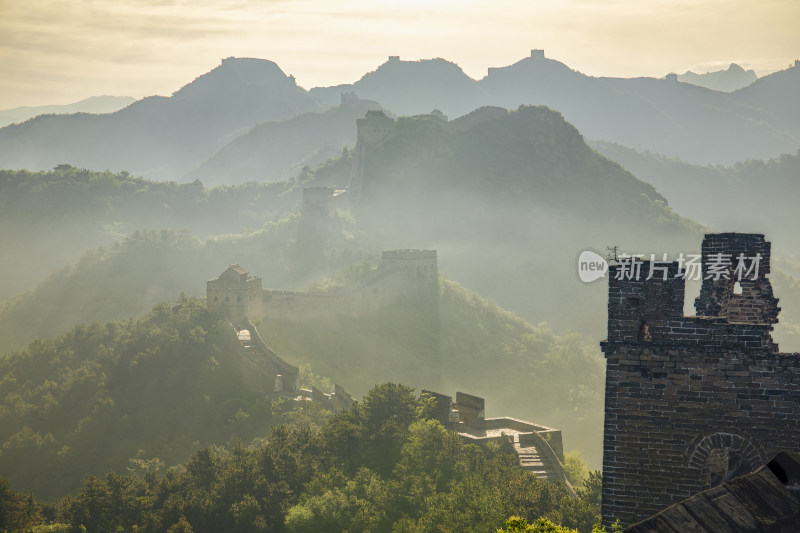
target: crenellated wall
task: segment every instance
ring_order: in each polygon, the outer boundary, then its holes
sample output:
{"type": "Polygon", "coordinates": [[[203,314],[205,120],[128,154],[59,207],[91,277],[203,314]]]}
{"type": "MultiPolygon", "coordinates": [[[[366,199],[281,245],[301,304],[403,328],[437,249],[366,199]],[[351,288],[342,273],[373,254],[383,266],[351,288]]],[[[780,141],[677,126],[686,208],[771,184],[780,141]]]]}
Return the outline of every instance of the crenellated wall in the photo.
{"type": "Polygon", "coordinates": [[[403,301],[426,299],[438,311],[438,271],[436,250],[396,250],[383,252],[379,267],[363,278],[344,287],[324,292],[312,292],[265,290],[263,294],[262,318],[298,318],[314,316],[332,316],[336,315],[355,316],[366,315],[391,306],[403,301]]]}

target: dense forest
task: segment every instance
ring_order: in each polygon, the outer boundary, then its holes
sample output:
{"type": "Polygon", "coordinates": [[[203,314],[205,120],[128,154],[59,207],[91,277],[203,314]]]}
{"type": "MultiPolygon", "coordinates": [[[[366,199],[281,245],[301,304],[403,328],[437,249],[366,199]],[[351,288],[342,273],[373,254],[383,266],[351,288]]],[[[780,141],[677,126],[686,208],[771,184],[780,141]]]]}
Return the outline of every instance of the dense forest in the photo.
{"type": "Polygon", "coordinates": [[[349,409],[328,418],[318,412],[272,428],[268,437],[248,447],[239,441],[225,448],[205,448],[194,453],[185,463],[162,472],[110,473],[103,477],[88,476],[76,493],[48,506],[11,489],[6,481],[0,485],[4,526],[10,531],[26,531],[26,527],[47,523],[55,525],[33,531],[106,532],[251,532],[388,531],[406,532],[461,531],[489,532],[503,526],[509,516],[520,517],[508,523],[520,525],[520,518],[535,523],[539,518],[587,533],[599,520],[600,473],[592,472],[578,482],[577,497],[572,497],[564,484],[541,480],[517,465],[516,457],[501,445],[464,445],[458,436],[430,418],[433,401],[416,395],[411,387],[389,383],[374,387],[349,409]]]}
{"type": "Polygon", "coordinates": [[[0,360],[0,471],[18,487],[32,491],[47,502],[77,488],[80,479],[90,474],[102,474],[111,469],[123,472],[156,470],[186,459],[191,452],[212,444],[224,444],[234,437],[248,441],[266,434],[271,424],[284,419],[291,407],[242,388],[240,371],[224,346],[225,323],[206,312],[204,301],[180,297],[175,305],[161,304],[138,320],[79,326],[66,335],[50,340],[38,339],[24,350],[0,360]]]}

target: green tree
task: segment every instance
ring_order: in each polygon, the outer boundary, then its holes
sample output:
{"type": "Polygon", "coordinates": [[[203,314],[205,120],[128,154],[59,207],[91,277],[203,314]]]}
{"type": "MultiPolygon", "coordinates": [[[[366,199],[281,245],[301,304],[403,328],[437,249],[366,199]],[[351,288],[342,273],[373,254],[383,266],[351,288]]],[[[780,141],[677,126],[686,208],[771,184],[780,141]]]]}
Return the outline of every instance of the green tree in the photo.
{"type": "Polygon", "coordinates": [[[557,525],[545,518],[536,519],[533,523],[529,524],[526,519],[514,516],[505,521],[505,528],[498,529],[496,533],[577,533],[577,530],[571,529],[557,525]]]}
{"type": "Polygon", "coordinates": [[[32,495],[24,495],[13,490],[7,480],[0,478],[0,531],[11,533],[21,533],[36,525],[43,523],[42,511],[40,506],[32,495]]]}

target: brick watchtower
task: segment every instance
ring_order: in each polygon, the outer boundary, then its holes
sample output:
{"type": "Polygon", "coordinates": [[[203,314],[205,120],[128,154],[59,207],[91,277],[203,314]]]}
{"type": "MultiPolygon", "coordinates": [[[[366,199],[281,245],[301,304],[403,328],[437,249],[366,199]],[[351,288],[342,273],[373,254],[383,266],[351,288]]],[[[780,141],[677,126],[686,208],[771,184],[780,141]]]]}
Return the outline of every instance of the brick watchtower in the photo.
{"type": "Polygon", "coordinates": [[[608,339],[600,343],[607,360],[603,467],[602,514],[605,525],[619,518],[625,525],[762,465],[781,449],[796,449],[800,440],[800,354],[780,354],[770,335],[779,312],[768,278],[770,247],[762,235],[726,233],[705,235],[702,250],[702,290],[695,303],[698,316],[683,316],[685,284],[682,264],[640,262],[638,280],[630,262],[609,267],[608,339]]]}

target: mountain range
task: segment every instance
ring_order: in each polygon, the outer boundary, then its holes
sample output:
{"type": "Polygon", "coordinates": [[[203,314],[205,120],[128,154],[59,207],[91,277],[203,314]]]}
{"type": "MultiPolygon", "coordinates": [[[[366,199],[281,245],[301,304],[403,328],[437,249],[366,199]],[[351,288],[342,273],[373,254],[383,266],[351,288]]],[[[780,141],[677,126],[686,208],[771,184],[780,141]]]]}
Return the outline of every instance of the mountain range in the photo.
{"type": "Polygon", "coordinates": [[[119,111],[108,115],[77,114],[73,115],[46,115],[0,129],[0,168],[48,169],[64,163],[84,168],[116,171],[127,170],[149,177],[165,179],[181,176],[237,136],[259,122],[285,119],[307,111],[320,110],[321,106],[274,63],[266,60],[229,58],[222,61],[221,65],[178,90],[170,97],[155,96],[142,99],[119,111]]]}
{"type": "Polygon", "coordinates": [[[477,81],[470,78],[455,64],[442,60],[404,61],[393,58],[352,84],[312,89],[310,93],[329,105],[333,103],[341,91],[354,91],[359,97],[375,100],[394,112],[403,115],[426,113],[435,108],[454,118],[483,105],[491,105],[514,108],[521,104],[544,105],[560,112],[588,138],[614,142],[637,149],[654,151],[696,163],[730,163],[749,158],[767,158],[794,151],[800,146],[800,122],[789,120],[800,108],[800,102],[788,93],[800,93],[800,68],[792,68],[763,78],[759,82],[731,94],[727,94],[676,81],[678,77],[665,79],[590,77],[554,60],[546,58],[542,50],[533,50],[531,55],[509,66],[489,69],[487,76],[477,81]]]}
{"type": "Polygon", "coordinates": [[[323,111],[341,103],[343,93],[352,93],[401,116],[428,113],[436,108],[454,119],[486,104],[513,109],[521,105],[545,105],[560,112],[589,139],[613,142],[639,150],[649,150],[699,164],[734,162],[750,158],[768,159],[800,148],[800,103],[795,96],[800,90],[800,68],[796,67],[767,76],[730,94],[679,82],[677,77],[624,79],[587,76],[535,50],[530,56],[506,67],[491,68],[482,80],[471,79],[456,64],[442,59],[407,61],[394,57],[354,83],[304,90],[272,61],[244,58],[230,58],[169,97],[148,97],[110,115],[46,115],[0,129],[0,168],[43,170],[64,163],[91,169],[125,170],[154,179],[204,179],[213,183],[239,183],[246,180],[278,180],[305,164],[312,166],[353,138],[353,126],[333,115],[270,125],[261,123],[286,121],[303,113],[323,111]],[[248,155],[242,166],[231,170],[228,164],[246,150],[248,155]],[[322,128],[314,120],[330,122],[322,128]]]}

